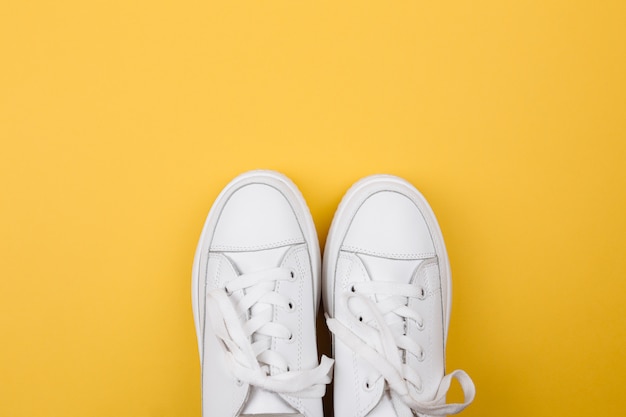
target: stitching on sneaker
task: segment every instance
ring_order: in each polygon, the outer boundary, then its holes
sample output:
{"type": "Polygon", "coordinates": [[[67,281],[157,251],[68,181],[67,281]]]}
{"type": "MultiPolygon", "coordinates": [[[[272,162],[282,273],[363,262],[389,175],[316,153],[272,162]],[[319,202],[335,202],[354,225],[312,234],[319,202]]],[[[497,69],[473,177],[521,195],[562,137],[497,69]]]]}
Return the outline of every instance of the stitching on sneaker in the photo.
{"type": "Polygon", "coordinates": [[[215,252],[240,251],[254,251],[277,248],[296,244],[300,244],[305,243],[302,239],[289,239],[261,245],[246,246],[226,245],[217,245],[211,246],[210,251],[215,252]]]}
{"type": "Polygon", "coordinates": [[[431,258],[436,256],[435,252],[411,253],[389,253],[373,251],[353,246],[346,245],[342,245],[341,250],[348,252],[360,253],[367,255],[397,259],[424,259],[431,258]]]}

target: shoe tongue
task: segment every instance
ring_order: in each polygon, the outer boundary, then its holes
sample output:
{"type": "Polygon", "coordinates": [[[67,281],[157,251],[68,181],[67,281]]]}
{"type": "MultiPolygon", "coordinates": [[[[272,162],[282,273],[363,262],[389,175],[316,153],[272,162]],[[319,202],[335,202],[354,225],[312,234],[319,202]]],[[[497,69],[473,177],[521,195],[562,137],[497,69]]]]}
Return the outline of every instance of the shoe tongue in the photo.
{"type": "Polygon", "coordinates": [[[302,414],[298,413],[287,413],[279,414],[281,413],[275,414],[269,414],[265,413],[267,414],[241,414],[240,417],[304,417],[302,414]]]}
{"type": "Polygon", "coordinates": [[[383,392],[378,402],[374,407],[367,415],[369,417],[407,417],[400,413],[396,409],[391,398],[389,391],[383,391],[383,392]]]}
{"type": "MultiPolygon", "coordinates": [[[[304,417],[299,414],[284,400],[276,393],[267,391],[256,387],[251,386],[248,397],[241,414],[242,417],[304,417]]],[[[280,266],[290,246],[276,248],[258,251],[242,252],[231,252],[224,254],[240,274],[255,272],[280,266]]],[[[252,306],[254,311],[256,306],[252,306]]]]}
{"type": "MultiPolygon", "coordinates": [[[[410,283],[418,266],[424,260],[401,260],[358,254],[366,269],[371,280],[375,282],[387,282],[393,284],[406,284],[410,283]]],[[[385,315],[385,320],[387,324],[397,329],[404,327],[404,319],[391,311],[385,315]]],[[[386,295],[374,295],[378,302],[390,296],[386,295]]]]}
{"type": "Polygon", "coordinates": [[[406,284],[410,283],[416,269],[423,260],[404,260],[392,259],[361,254],[358,255],[368,272],[369,276],[372,281],[383,282],[392,282],[406,284]]]}
{"type": "Polygon", "coordinates": [[[258,251],[242,252],[231,252],[225,253],[225,255],[237,269],[240,274],[254,272],[279,266],[290,247],[288,246],[258,251]]]}
{"type": "Polygon", "coordinates": [[[251,386],[246,403],[243,408],[241,416],[254,417],[268,416],[287,417],[293,417],[300,416],[293,407],[286,402],[280,395],[274,392],[269,392],[257,387],[251,386]]]}

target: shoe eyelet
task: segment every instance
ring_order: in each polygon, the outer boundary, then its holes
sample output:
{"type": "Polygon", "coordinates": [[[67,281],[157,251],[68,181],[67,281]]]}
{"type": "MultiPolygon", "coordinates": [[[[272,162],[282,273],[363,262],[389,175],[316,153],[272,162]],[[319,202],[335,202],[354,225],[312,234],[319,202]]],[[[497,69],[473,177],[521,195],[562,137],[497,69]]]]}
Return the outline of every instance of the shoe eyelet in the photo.
{"type": "Polygon", "coordinates": [[[423,362],[425,358],[425,352],[422,350],[421,350],[417,358],[419,362],[423,362]]]}
{"type": "Polygon", "coordinates": [[[289,365],[286,367],[286,372],[290,372],[291,369],[289,365]]]}
{"type": "Polygon", "coordinates": [[[363,322],[363,317],[361,316],[359,316],[358,319],[360,322],[363,322]]]}
{"type": "Polygon", "coordinates": [[[424,287],[419,287],[420,292],[420,296],[419,294],[418,299],[423,300],[426,298],[426,292],[424,287]]]}
{"type": "Polygon", "coordinates": [[[291,312],[295,311],[295,303],[294,305],[293,301],[289,301],[288,304],[288,311],[291,312]]]}
{"type": "Polygon", "coordinates": [[[235,383],[237,386],[241,386],[243,385],[243,381],[239,379],[236,379],[235,383]]]}
{"type": "Polygon", "coordinates": [[[422,320],[422,322],[417,322],[417,327],[419,331],[423,331],[425,327],[425,325],[422,320]]]}
{"type": "Polygon", "coordinates": [[[290,271],[290,277],[289,281],[293,282],[296,281],[296,274],[294,270],[292,268],[290,271]]]}
{"type": "Polygon", "coordinates": [[[374,384],[369,381],[365,381],[365,382],[363,386],[364,390],[369,391],[370,391],[374,388],[374,384]]]}
{"type": "Polygon", "coordinates": [[[228,296],[232,295],[232,291],[226,286],[225,285],[224,290],[227,296],[228,294],[228,296]]]}
{"type": "Polygon", "coordinates": [[[352,293],[356,293],[356,289],[354,283],[352,286],[351,284],[350,290],[352,293]]]}

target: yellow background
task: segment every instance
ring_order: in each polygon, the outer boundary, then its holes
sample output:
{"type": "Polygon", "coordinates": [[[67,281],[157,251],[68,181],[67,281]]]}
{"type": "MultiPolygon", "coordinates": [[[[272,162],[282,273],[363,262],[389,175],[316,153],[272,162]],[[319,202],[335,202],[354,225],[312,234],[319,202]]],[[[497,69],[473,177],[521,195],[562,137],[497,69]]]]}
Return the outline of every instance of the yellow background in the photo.
{"type": "Polygon", "coordinates": [[[221,188],[235,175],[255,167],[282,170],[299,185],[311,208],[323,244],[334,210],[345,190],[361,176],[382,172],[405,176],[425,194],[439,218],[451,257],[454,292],[447,367],[467,369],[477,385],[478,397],[465,416],[622,415],[626,337],[626,3],[622,1],[268,1],[63,1],[2,1],[0,14],[0,416],[200,416],[199,367],[190,301],[190,276],[193,253],[206,214],[221,188]]]}

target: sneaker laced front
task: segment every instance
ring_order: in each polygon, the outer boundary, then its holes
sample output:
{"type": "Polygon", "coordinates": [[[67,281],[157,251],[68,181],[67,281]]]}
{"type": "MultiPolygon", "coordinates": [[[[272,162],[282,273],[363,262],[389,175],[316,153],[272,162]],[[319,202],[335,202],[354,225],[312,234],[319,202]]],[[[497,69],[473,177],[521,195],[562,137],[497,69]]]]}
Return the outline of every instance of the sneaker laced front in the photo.
{"type": "Polygon", "coordinates": [[[410,411],[432,415],[442,415],[458,413],[471,403],[475,394],[475,388],[470,378],[464,371],[458,370],[444,376],[432,401],[420,401],[415,397],[423,391],[422,381],[417,371],[407,364],[409,355],[423,361],[425,353],[423,348],[407,334],[407,328],[413,323],[419,331],[424,330],[424,320],[417,312],[409,307],[410,298],[422,300],[427,296],[424,288],[410,284],[401,284],[393,282],[371,281],[352,285],[339,299],[340,307],[350,313],[345,316],[346,324],[335,318],[326,317],[329,330],[359,357],[371,365],[373,372],[366,379],[366,389],[371,389],[373,385],[380,377],[384,378],[393,403],[400,415],[412,415],[410,411]],[[458,380],[464,393],[465,401],[461,404],[445,404],[445,396],[453,378],[458,380]]]}
{"type": "Polygon", "coordinates": [[[312,369],[300,370],[292,370],[283,356],[272,349],[272,339],[292,340],[294,334],[284,325],[273,320],[275,307],[291,311],[296,308],[294,302],[275,290],[278,281],[289,281],[294,279],[294,272],[286,268],[271,268],[263,271],[243,274],[232,280],[225,287],[211,290],[207,295],[207,317],[215,334],[225,347],[227,366],[237,380],[266,390],[298,397],[322,397],[325,392],[325,385],[330,382],[329,374],[334,361],[323,355],[320,365],[312,369]]]}

